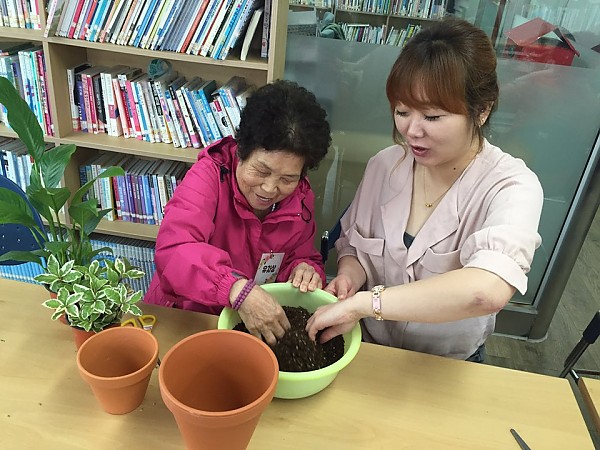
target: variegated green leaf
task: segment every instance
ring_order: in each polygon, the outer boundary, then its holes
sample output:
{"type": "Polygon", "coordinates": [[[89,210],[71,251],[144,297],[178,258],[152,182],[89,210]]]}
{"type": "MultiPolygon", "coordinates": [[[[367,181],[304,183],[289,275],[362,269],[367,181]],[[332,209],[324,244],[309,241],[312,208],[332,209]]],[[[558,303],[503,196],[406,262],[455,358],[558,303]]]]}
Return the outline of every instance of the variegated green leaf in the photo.
{"type": "Polygon", "coordinates": [[[78,308],[76,304],[71,304],[67,306],[66,305],[65,310],[66,312],[69,316],[74,317],[78,316],[79,309],[78,308]]]}
{"type": "Polygon", "coordinates": [[[36,276],[35,275],[34,280],[40,283],[49,284],[53,283],[54,281],[58,279],[58,277],[52,274],[48,273],[42,273],[36,276]]]}
{"type": "Polygon", "coordinates": [[[133,304],[139,302],[142,298],[143,293],[142,292],[141,290],[138,290],[131,295],[127,301],[129,304],[133,304]]]}
{"type": "Polygon", "coordinates": [[[133,304],[129,304],[129,313],[130,313],[136,316],[140,316],[142,315],[142,311],[138,306],[133,304]]]}
{"type": "Polygon", "coordinates": [[[93,307],[94,311],[100,313],[104,313],[105,311],[105,304],[103,301],[97,300],[98,301],[94,302],[93,307]]]}
{"type": "Polygon", "coordinates": [[[68,261],[59,269],[59,275],[61,278],[68,274],[72,269],[74,265],[74,261],[72,260],[68,261]]]}
{"type": "Polygon", "coordinates": [[[61,276],[60,275],[60,266],[58,261],[54,255],[51,255],[48,260],[47,265],[47,271],[51,274],[55,275],[57,277],[61,276]]]}
{"type": "Polygon", "coordinates": [[[131,269],[124,273],[124,275],[125,277],[131,279],[137,279],[141,278],[145,276],[145,272],[135,269],[131,269]]]}
{"type": "Polygon", "coordinates": [[[118,258],[116,259],[115,260],[115,270],[121,275],[125,273],[126,271],[125,263],[124,263],[122,259],[118,258]]]}
{"type": "Polygon", "coordinates": [[[81,279],[82,275],[81,273],[75,270],[72,270],[62,278],[65,283],[73,283],[81,279]]]}
{"type": "Polygon", "coordinates": [[[55,309],[56,309],[62,306],[62,303],[57,299],[49,299],[42,303],[42,305],[48,308],[55,309]]]}

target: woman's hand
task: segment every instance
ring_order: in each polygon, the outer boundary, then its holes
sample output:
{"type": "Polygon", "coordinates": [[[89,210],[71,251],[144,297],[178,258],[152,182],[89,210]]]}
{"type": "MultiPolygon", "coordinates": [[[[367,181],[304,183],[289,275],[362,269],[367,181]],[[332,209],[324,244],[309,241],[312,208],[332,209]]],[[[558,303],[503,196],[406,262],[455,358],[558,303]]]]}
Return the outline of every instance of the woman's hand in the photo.
{"type": "Polygon", "coordinates": [[[272,296],[259,286],[255,286],[250,292],[238,311],[241,319],[250,333],[260,339],[261,335],[267,343],[271,346],[275,345],[278,339],[282,338],[286,331],[290,329],[290,324],[283,309],[276,300],[272,296]]]}
{"type": "Polygon", "coordinates": [[[302,262],[295,267],[292,272],[288,281],[292,283],[295,288],[299,288],[300,292],[314,291],[322,288],[323,282],[314,267],[306,263],[302,262]]]}
{"type": "Polygon", "coordinates": [[[326,286],[324,290],[330,293],[338,298],[338,300],[344,300],[349,297],[353,296],[357,292],[353,285],[352,281],[348,275],[344,274],[339,274],[326,286]]]}
{"type": "Polygon", "coordinates": [[[322,331],[319,341],[322,343],[326,342],[338,335],[349,332],[353,328],[363,315],[361,313],[359,308],[360,302],[353,299],[359,300],[357,295],[346,301],[343,301],[319,307],[309,319],[307,323],[306,330],[310,339],[315,341],[318,332],[322,331]]]}

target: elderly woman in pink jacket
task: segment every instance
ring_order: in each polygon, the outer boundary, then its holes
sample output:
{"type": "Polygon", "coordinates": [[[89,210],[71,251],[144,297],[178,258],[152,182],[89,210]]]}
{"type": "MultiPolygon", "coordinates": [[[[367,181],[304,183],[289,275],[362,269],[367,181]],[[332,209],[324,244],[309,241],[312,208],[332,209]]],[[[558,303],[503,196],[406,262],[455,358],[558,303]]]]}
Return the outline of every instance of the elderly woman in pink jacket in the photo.
{"type": "Polygon", "coordinates": [[[338,253],[338,274],[326,288],[342,301],[317,310],[308,322],[307,331],[313,340],[322,329],[321,342],[347,331],[360,319],[365,341],[458,359],[480,361],[484,342],[494,329],[496,313],[506,305],[516,290],[524,293],[527,288],[527,276],[535,250],[542,241],[537,231],[543,202],[543,192],[537,177],[524,163],[489,143],[483,136],[482,129],[495,109],[499,92],[494,49],[483,31],[462,20],[448,19],[431,25],[416,35],[404,48],[389,74],[386,89],[395,125],[394,136],[397,145],[382,150],[370,160],[353,202],[341,220],[342,234],[336,245],[338,253]]]}
{"type": "Polygon", "coordinates": [[[307,171],[316,167],[326,154],[330,143],[330,130],[325,113],[312,93],[292,82],[280,81],[259,88],[247,101],[235,139],[227,137],[204,149],[165,208],[165,215],[157,236],[155,260],[157,268],[144,302],[218,314],[226,305],[236,308],[249,331],[258,337],[262,336],[269,344],[274,344],[290,326],[283,310],[276,300],[259,285],[269,281],[290,282],[304,292],[321,288],[325,277],[320,253],[315,248],[314,194],[306,177],[307,171]]]}

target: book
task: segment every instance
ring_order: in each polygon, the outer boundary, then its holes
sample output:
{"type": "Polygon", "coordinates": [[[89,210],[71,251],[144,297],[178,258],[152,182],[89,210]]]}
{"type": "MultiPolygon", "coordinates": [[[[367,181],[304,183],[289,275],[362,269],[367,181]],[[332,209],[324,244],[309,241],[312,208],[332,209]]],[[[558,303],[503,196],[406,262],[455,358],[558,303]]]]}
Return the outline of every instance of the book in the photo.
{"type": "Polygon", "coordinates": [[[269,46],[270,32],[270,28],[271,6],[272,0],[265,0],[264,8],[263,27],[262,31],[261,50],[261,58],[268,58],[269,46]]]}
{"type": "Polygon", "coordinates": [[[222,135],[212,111],[209,100],[211,97],[212,93],[216,91],[216,82],[213,80],[207,80],[198,89],[194,91],[195,97],[200,101],[202,113],[206,120],[208,125],[211,143],[222,138],[222,135]]]}
{"type": "Polygon", "coordinates": [[[231,5],[231,7],[226,18],[224,19],[224,23],[209,50],[208,55],[218,60],[218,55],[227,40],[228,37],[236,26],[244,7],[248,0],[234,0],[231,5]]]}
{"type": "Polygon", "coordinates": [[[230,136],[234,136],[233,127],[227,114],[222,103],[219,92],[216,91],[212,93],[212,100],[210,104],[211,109],[216,120],[220,133],[223,137],[230,136]]]}
{"type": "Polygon", "coordinates": [[[204,41],[200,48],[199,55],[203,56],[207,56],[211,46],[219,30],[222,25],[223,21],[232,5],[233,0],[225,0],[220,3],[219,8],[217,12],[212,21],[211,25],[204,41]]]}
{"type": "Polygon", "coordinates": [[[91,67],[89,63],[82,63],[67,69],[67,79],[69,94],[70,105],[71,109],[72,127],[74,131],[81,131],[80,114],[80,106],[77,94],[76,75],[82,71],[91,67]]]}
{"type": "Polygon", "coordinates": [[[123,134],[122,123],[120,118],[119,99],[120,93],[117,76],[121,73],[130,69],[130,67],[123,65],[117,65],[112,67],[107,71],[101,73],[102,86],[103,90],[103,97],[106,121],[106,131],[111,136],[120,136],[123,134]]]}
{"type": "Polygon", "coordinates": [[[168,143],[173,143],[174,147],[179,148],[180,144],[177,133],[174,126],[172,113],[167,103],[165,95],[165,91],[168,90],[168,86],[177,76],[177,72],[168,72],[156,78],[152,79],[156,93],[158,97],[166,130],[163,131],[163,135],[168,137],[171,139],[164,139],[163,142],[168,143]]]}
{"type": "Polygon", "coordinates": [[[173,17],[172,21],[166,31],[165,38],[162,45],[161,50],[166,51],[176,51],[176,45],[184,31],[185,26],[191,18],[191,15],[195,6],[195,2],[181,2],[182,5],[177,14],[173,17]]]}
{"type": "Polygon", "coordinates": [[[200,22],[199,23],[195,33],[185,53],[197,55],[200,51],[203,43],[210,28],[211,23],[217,12],[220,5],[219,0],[210,0],[207,6],[200,22]]]}
{"type": "Polygon", "coordinates": [[[193,11],[192,18],[189,22],[178,46],[178,52],[184,52],[186,51],[195,32],[203,16],[209,1],[210,0],[200,0],[197,4],[197,8],[193,11]]]}
{"type": "Polygon", "coordinates": [[[135,137],[135,130],[133,122],[133,111],[127,88],[127,81],[130,80],[141,73],[141,69],[137,68],[132,68],[117,74],[117,81],[120,93],[120,96],[116,96],[119,103],[119,97],[123,106],[119,115],[123,131],[123,135],[128,138],[131,137],[135,137]]]}
{"type": "Polygon", "coordinates": [[[107,29],[107,33],[104,38],[103,42],[108,42],[116,44],[118,39],[120,35],[124,24],[128,17],[131,10],[131,6],[134,0],[123,0],[123,5],[120,10],[115,13],[116,17],[110,29],[107,29]]]}
{"type": "Polygon", "coordinates": [[[239,125],[241,120],[240,109],[236,99],[236,96],[246,89],[248,85],[246,81],[243,77],[235,76],[229,79],[222,87],[218,89],[223,104],[232,125],[232,129],[235,136],[235,131],[239,125]]]}
{"type": "Polygon", "coordinates": [[[144,36],[145,31],[148,25],[154,18],[155,10],[158,4],[159,4],[159,0],[147,0],[146,3],[140,13],[140,17],[133,30],[131,37],[128,42],[128,45],[136,47],[138,46],[144,36]]]}
{"type": "Polygon", "coordinates": [[[182,1],[174,0],[171,8],[168,14],[162,27],[157,32],[156,40],[151,47],[152,50],[162,50],[163,44],[165,40],[172,31],[172,25],[178,16],[184,3],[186,3],[182,1]]]}
{"type": "Polygon", "coordinates": [[[108,32],[113,25],[124,4],[124,0],[115,0],[110,9],[108,13],[106,21],[105,26],[100,29],[98,33],[98,37],[97,41],[103,43],[108,32]]]}
{"type": "Polygon", "coordinates": [[[197,81],[193,79],[184,84],[175,91],[187,132],[190,138],[191,143],[194,148],[199,148],[203,145],[200,140],[199,129],[197,129],[192,118],[194,112],[188,107],[189,101],[187,101],[187,90],[197,81]]]}
{"type": "Polygon", "coordinates": [[[165,95],[170,110],[171,110],[174,126],[177,132],[180,144],[182,148],[186,148],[192,145],[179,104],[176,94],[176,92],[186,81],[184,77],[180,76],[168,85],[165,95]]]}
{"type": "Polygon", "coordinates": [[[147,29],[145,30],[143,38],[140,40],[139,47],[146,49],[157,31],[161,18],[166,16],[166,8],[170,0],[159,0],[154,12],[154,17],[149,23],[147,29]]]}
{"type": "Polygon", "coordinates": [[[46,26],[44,32],[44,37],[54,36],[58,28],[61,15],[66,7],[65,0],[50,0],[47,7],[46,26]]]}
{"type": "Polygon", "coordinates": [[[263,12],[263,8],[257,8],[254,12],[246,30],[246,33],[242,44],[240,56],[240,61],[245,61],[253,38],[255,34],[263,12]]]}

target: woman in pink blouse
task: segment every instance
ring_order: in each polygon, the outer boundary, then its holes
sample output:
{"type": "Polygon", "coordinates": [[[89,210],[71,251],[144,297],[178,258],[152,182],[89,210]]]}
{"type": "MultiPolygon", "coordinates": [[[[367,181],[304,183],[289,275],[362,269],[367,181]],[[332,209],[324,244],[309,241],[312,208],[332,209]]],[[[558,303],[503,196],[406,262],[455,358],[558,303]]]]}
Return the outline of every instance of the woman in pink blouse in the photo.
{"type": "Polygon", "coordinates": [[[497,105],[499,91],[496,73],[496,58],[492,45],[484,32],[464,20],[447,19],[422,30],[404,48],[389,74],[386,90],[395,124],[394,137],[397,144],[381,151],[370,160],[353,202],[341,220],[342,232],[336,246],[338,253],[338,274],[325,289],[337,296],[340,302],[320,308],[309,321],[306,329],[313,340],[321,329],[321,342],[349,330],[360,320],[365,341],[459,359],[478,360],[486,338],[493,332],[496,313],[506,305],[517,289],[523,294],[527,288],[527,276],[535,250],[542,241],[537,231],[543,202],[543,192],[537,177],[524,163],[489,143],[483,136],[482,129],[497,105]]]}

